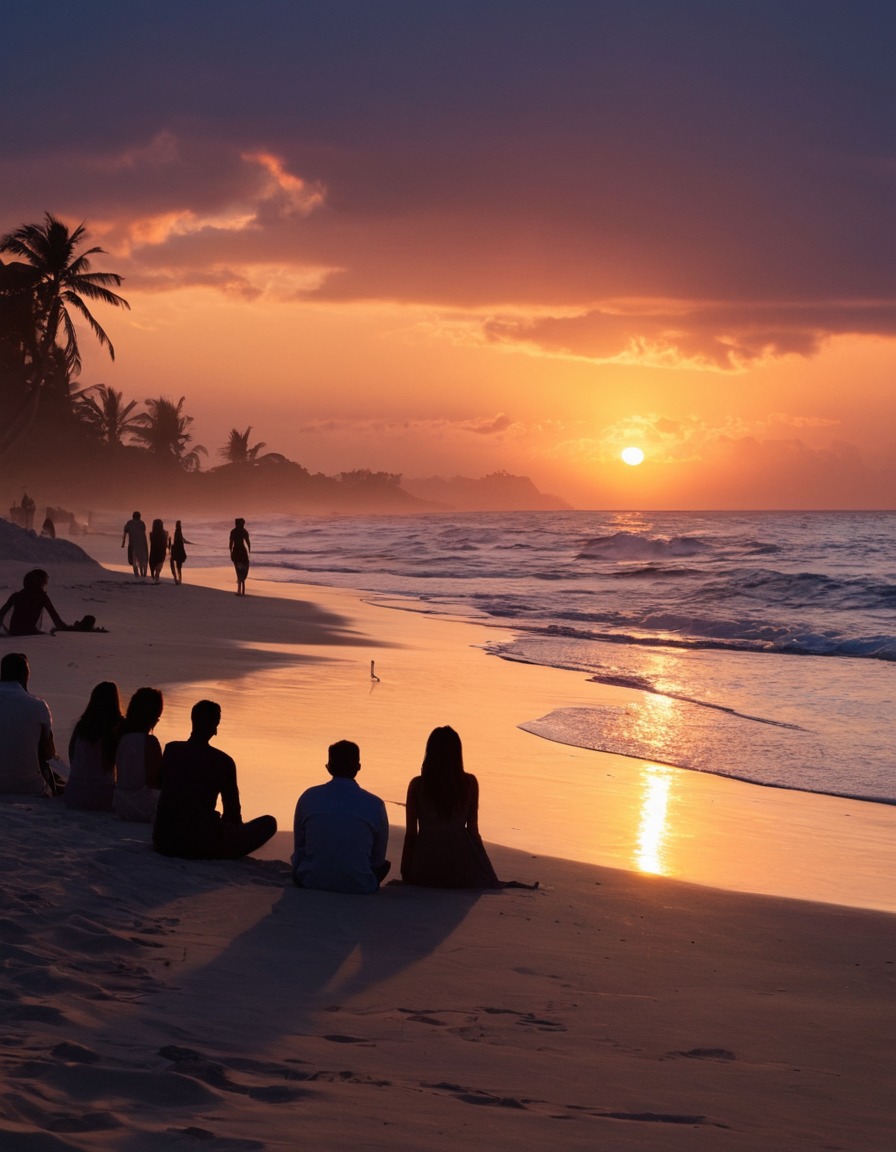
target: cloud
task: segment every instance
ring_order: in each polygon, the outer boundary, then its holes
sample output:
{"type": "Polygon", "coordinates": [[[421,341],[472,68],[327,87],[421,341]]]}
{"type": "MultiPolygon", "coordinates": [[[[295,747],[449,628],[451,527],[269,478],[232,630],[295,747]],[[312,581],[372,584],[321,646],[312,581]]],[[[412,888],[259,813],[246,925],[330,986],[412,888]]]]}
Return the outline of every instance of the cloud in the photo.
{"type": "Polygon", "coordinates": [[[522,434],[524,426],[515,422],[503,412],[493,416],[478,416],[466,418],[443,418],[437,417],[390,419],[380,418],[348,419],[325,419],[308,421],[296,429],[299,433],[316,436],[323,435],[341,435],[349,432],[353,435],[435,437],[455,436],[498,437],[509,431],[522,434]]]}
{"type": "Polygon", "coordinates": [[[818,352],[826,340],[838,335],[885,335],[896,338],[896,300],[879,302],[827,303],[751,302],[669,306],[635,302],[587,311],[577,316],[543,317],[532,319],[490,319],[482,325],[484,339],[533,354],[565,357],[600,363],[638,364],[656,367],[730,371],[742,371],[754,365],[788,356],[808,357],[818,352]]]}
{"type": "Polygon", "coordinates": [[[512,426],[513,422],[506,414],[501,413],[491,418],[480,418],[460,424],[461,429],[479,435],[490,436],[504,432],[512,426]]]}

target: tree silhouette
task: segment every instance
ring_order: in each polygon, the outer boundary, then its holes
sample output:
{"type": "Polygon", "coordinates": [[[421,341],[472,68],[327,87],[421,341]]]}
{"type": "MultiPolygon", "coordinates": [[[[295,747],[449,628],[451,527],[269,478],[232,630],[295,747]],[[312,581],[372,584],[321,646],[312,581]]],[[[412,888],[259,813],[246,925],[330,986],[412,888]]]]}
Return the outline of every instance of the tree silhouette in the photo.
{"type": "Polygon", "coordinates": [[[235,428],[231,429],[227,444],[219,450],[219,454],[229,463],[238,465],[253,464],[257,462],[259,452],[266,446],[265,442],[259,442],[254,445],[249,446],[249,439],[253,426],[248,426],[244,432],[240,432],[235,428]]]}
{"type": "Polygon", "coordinates": [[[145,400],[147,411],[133,418],[132,435],[160,459],[175,463],[186,471],[198,471],[200,466],[199,454],[207,455],[207,451],[203,445],[195,445],[187,452],[187,447],[193,440],[188,430],[193,422],[193,417],[183,414],[182,407],[185,399],[183,395],[176,404],[171,398],[161,397],[145,400]]]}
{"type": "Polygon", "coordinates": [[[60,349],[65,370],[69,378],[79,373],[81,360],[73,313],[80,314],[102,346],[106,347],[114,360],[114,349],[107,334],[88,309],[85,299],[127,309],[129,303],[110,289],[121,285],[122,279],[117,273],[91,272],[91,256],[104,253],[103,248],[93,247],[79,252],[88,235],[83,223],[73,230],[49,213],[45,213],[44,223],[24,225],[0,238],[0,252],[10,252],[26,260],[33,270],[32,281],[35,332],[32,386],[41,387],[52,365],[54,349],[60,349]]]}
{"type": "Polygon", "coordinates": [[[122,445],[124,435],[135,434],[139,428],[139,416],[130,416],[137,403],[134,399],[125,404],[122,392],[104,384],[97,384],[75,393],[73,398],[76,415],[105,443],[113,447],[122,445]]]}

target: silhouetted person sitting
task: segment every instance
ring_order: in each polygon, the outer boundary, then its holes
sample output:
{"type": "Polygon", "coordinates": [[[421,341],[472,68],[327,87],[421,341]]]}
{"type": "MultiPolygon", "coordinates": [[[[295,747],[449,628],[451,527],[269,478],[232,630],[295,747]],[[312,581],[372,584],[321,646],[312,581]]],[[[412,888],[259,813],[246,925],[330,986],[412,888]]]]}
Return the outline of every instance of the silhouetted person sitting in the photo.
{"type": "Polygon", "coordinates": [[[9,635],[16,636],[39,634],[40,630],[39,625],[42,614],[45,610],[52,620],[56,629],[67,630],[68,627],[59,616],[47,594],[47,589],[49,577],[46,571],[35,568],[24,575],[22,589],[12,594],[0,610],[0,626],[2,626],[8,611],[12,609],[8,631],[9,635]]]}
{"type": "Polygon", "coordinates": [[[330,746],[326,768],[332,777],[330,782],[307,789],[298,799],[294,822],[293,881],[299,887],[365,894],[376,892],[389,870],[390,862],[385,859],[389,830],[385,805],[380,798],[360,788],[355,779],[361,767],[358,744],[343,740],[330,746]]]}
{"type": "Polygon", "coordinates": [[[220,705],[208,700],[201,700],[194,705],[191,713],[192,729],[189,740],[170,742],[165,747],[160,771],[161,787],[153,831],[153,843],[161,854],[190,859],[237,859],[257,850],[277,832],[276,819],[268,814],[243,824],[234,759],[209,743],[217,732],[221,716],[220,705]],[[219,795],[222,801],[223,815],[215,811],[219,795]]]}
{"type": "Polygon", "coordinates": [[[0,661],[0,793],[34,796],[52,796],[56,788],[48,762],[55,754],[51,715],[46,702],[27,691],[30,672],[27,657],[21,653],[7,652],[0,661]]]}

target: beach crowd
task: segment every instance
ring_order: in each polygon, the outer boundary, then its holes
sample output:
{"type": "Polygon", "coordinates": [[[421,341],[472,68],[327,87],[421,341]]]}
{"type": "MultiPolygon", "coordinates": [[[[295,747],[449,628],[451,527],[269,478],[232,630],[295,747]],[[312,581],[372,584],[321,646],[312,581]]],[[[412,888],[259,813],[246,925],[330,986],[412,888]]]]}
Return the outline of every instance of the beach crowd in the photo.
{"type": "MultiPolygon", "coordinates": [[[[68,767],[58,758],[50,708],[44,700],[29,691],[30,668],[25,653],[6,652],[0,664],[0,794],[55,799],[73,810],[105,811],[121,820],[151,825],[153,847],[161,854],[179,858],[237,860],[257,850],[274,836],[278,825],[271,814],[243,820],[235,760],[211,743],[222,721],[219,704],[203,698],[192,706],[190,735],[162,746],[153,732],[165,706],[161,690],[149,686],[136,689],[123,712],[118,686],[112,681],[98,682],[74,727],[68,746],[68,767]]],[[[387,854],[389,827],[384,801],[356,783],[361,764],[359,745],[346,739],[329,745],[326,767],[330,780],[304,790],[295,807],[292,879],[296,887],[359,894],[375,893],[391,870],[387,854]]],[[[405,835],[400,868],[402,883],[441,888],[537,887],[497,879],[478,829],[479,788],[476,776],[465,771],[460,736],[445,725],[430,732],[420,773],[408,784],[405,835]]],[[[39,570],[25,579],[46,597],[46,573],[39,570]]]]}

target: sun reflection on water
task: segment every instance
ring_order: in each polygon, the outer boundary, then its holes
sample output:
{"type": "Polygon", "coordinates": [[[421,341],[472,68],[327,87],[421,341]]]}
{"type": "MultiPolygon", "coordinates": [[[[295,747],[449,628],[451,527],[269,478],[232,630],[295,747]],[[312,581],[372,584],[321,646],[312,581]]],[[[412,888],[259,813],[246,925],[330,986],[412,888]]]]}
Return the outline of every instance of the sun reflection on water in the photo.
{"type": "Polygon", "coordinates": [[[664,850],[668,832],[668,812],[672,775],[670,768],[658,765],[649,765],[644,768],[642,798],[636,846],[635,863],[641,871],[657,874],[667,874],[669,870],[664,850]]]}

